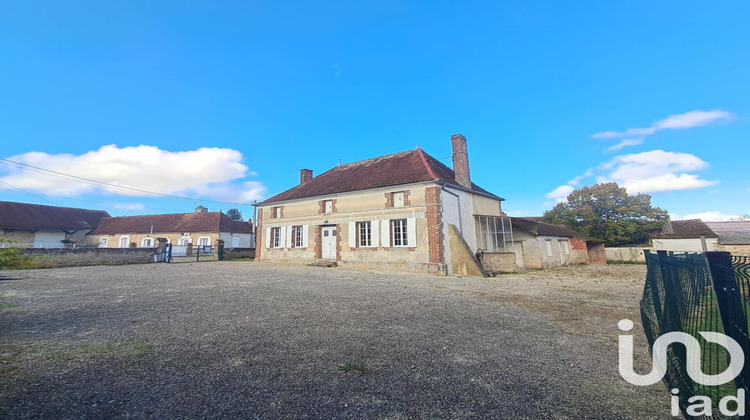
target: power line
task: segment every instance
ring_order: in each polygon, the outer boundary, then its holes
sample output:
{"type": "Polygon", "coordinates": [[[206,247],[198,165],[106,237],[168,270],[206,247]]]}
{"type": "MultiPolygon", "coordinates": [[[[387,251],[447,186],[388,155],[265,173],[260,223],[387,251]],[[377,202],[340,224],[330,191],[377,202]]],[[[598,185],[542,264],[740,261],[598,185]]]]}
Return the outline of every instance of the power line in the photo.
{"type": "Polygon", "coordinates": [[[16,165],[25,168],[31,168],[33,172],[42,173],[46,175],[68,178],[82,182],[104,186],[112,188],[160,197],[210,203],[237,205],[249,205],[249,203],[242,203],[222,201],[194,198],[161,193],[108,183],[88,178],[81,177],[64,173],[43,168],[3,158],[0,158],[0,162],[9,166],[16,165]]]}
{"type": "Polygon", "coordinates": [[[59,206],[61,205],[40,195],[35,194],[15,186],[11,184],[4,181],[0,180],[0,183],[10,186],[10,187],[27,194],[31,195],[48,202],[59,206]]]}

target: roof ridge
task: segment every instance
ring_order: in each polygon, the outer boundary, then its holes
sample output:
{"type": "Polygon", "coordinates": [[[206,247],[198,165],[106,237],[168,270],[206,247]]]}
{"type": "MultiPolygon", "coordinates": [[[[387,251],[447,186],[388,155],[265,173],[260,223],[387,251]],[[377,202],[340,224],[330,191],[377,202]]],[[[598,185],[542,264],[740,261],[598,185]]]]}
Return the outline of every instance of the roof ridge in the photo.
{"type": "Polygon", "coordinates": [[[417,151],[431,178],[436,179],[437,179],[437,177],[429,164],[425,155],[425,151],[424,153],[421,148],[417,148],[416,151],[417,151]]]}
{"type": "Polygon", "coordinates": [[[403,151],[392,153],[371,158],[361,160],[342,164],[333,167],[329,171],[334,169],[351,165],[360,164],[364,162],[390,157],[401,154],[405,154],[419,150],[420,149],[412,149],[403,151]]]}

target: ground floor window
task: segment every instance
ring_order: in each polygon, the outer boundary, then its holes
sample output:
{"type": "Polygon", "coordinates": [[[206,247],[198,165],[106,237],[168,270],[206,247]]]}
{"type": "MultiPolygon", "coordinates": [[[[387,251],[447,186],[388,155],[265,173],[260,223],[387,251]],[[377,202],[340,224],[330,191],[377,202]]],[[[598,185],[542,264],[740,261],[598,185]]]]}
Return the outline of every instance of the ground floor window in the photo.
{"type": "Polygon", "coordinates": [[[393,247],[405,247],[409,246],[407,227],[407,219],[395,219],[391,221],[392,235],[393,247]]]}
{"type": "Polygon", "coordinates": [[[513,242],[511,222],[509,218],[493,216],[475,216],[475,223],[477,242],[478,248],[488,252],[513,252],[513,242]]]}
{"type": "Polygon", "coordinates": [[[357,222],[358,242],[358,247],[372,247],[372,225],[370,221],[364,222],[357,222]]]}
{"type": "Polygon", "coordinates": [[[270,229],[270,245],[272,248],[276,248],[280,247],[281,240],[281,228],[279,227],[275,227],[270,229]]]}
{"type": "Polygon", "coordinates": [[[198,245],[201,246],[209,246],[211,241],[210,237],[200,237],[198,240],[198,245]]]}
{"type": "Polygon", "coordinates": [[[304,233],[303,226],[292,226],[293,247],[299,248],[304,247],[304,233]]]}
{"type": "Polygon", "coordinates": [[[99,247],[105,248],[108,247],[108,237],[101,237],[99,243],[99,247]]]}
{"type": "Polygon", "coordinates": [[[153,247],[153,239],[151,238],[143,238],[141,242],[141,247],[144,247],[149,248],[153,247]]]}

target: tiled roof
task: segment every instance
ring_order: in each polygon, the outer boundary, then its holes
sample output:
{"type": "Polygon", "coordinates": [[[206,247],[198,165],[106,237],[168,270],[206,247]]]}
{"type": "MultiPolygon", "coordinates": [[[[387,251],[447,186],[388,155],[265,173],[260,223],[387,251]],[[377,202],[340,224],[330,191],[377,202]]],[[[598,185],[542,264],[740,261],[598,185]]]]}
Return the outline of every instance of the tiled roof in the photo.
{"type": "Polygon", "coordinates": [[[550,224],[542,222],[539,217],[531,217],[527,218],[511,217],[511,220],[513,229],[520,229],[540,236],[571,237],[581,238],[581,235],[576,232],[572,229],[563,225],[550,224]]]}
{"type": "Polygon", "coordinates": [[[750,221],[727,221],[725,222],[704,222],[708,227],[718,235],[719,240],[719,244],[726,245],[750,245],[750,221]]]}
{"type": "Polygon", "coordinates": [[[193,232],[220,232],[243,233],[252,233],[252,223],[246,222],[234,221],[221,212],[204,212],[202,213],[190,213],[132,216],[107,218],[102,220],[97,229],[91,233],[92,235],[103,234],[117,234],[134,233],[143,234],[152,233],[193,232]]]}
{"type": "Polygon", "coordinates": [[[697,239],[702,235],[707,238],[718,238],[717,234],[700,219],[691,219],[689,220],[683,220],[667,221],[660,231],[654,232],[649,235],[652,239],[697,239]]]}
{"type": "MultiPolygon", "coordinates": [[[[261,204],[319,196],[339,193],[356,191],[436,180],[457,186],[454,171],[419,148],[417,149],[337,166],[315,177],[303,184],[298,185],[292,188],[266,200],[261,204]]],[[[502,198],[492,194],[472,183],[472,190],[478,193],[502,200],[502,198]]]]}
{"type": "Polygon", "coordinates": [[[72,231],[77,230],[86,230],[96,228],[100,220],[111,216],[105,211],[41,205],[13,202],[0,201],[0,228],[13,229],[48,229],[72,231]]]}

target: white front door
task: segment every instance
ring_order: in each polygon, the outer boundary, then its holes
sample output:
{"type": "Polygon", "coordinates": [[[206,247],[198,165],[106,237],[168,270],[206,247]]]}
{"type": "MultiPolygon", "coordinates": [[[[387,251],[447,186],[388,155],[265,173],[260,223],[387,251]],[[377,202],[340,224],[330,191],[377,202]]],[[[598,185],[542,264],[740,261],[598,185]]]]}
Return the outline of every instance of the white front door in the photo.
{"type": "Polygon", "coordinates": [[[336,227],[322,227],[322,259],[336,259],[336,246],[337,234],[336,227]]]}

